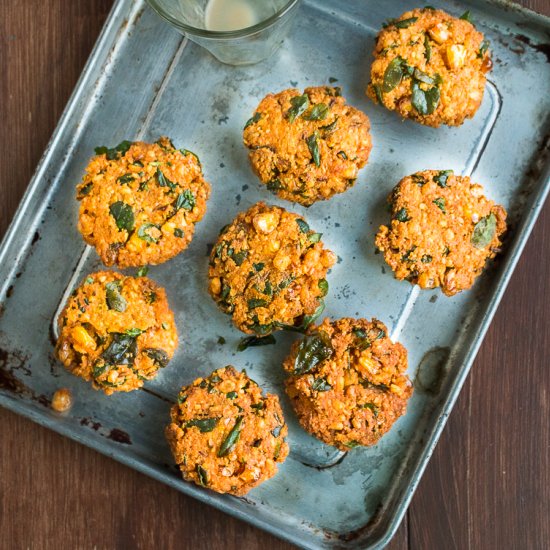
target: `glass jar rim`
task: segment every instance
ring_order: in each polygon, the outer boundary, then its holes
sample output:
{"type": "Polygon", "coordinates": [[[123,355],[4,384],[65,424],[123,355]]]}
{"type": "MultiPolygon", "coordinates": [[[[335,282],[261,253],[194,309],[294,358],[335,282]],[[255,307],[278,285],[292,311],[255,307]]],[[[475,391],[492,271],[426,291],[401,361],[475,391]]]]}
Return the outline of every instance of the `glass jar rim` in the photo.
{"type": "Polygon", "coordinates": [[[213,31],[188,25],[178,20],[166,12],[159,4],[156,0],[146,0],[152,9],[160,16],[182,32],[198,37],[214,39],[221,39],[242,38],[263,30],[271,26],[287,14],[301,0],[290,0],[280,9],[270,17],[254,25],[241,29],[230,31],[213,31]]]}

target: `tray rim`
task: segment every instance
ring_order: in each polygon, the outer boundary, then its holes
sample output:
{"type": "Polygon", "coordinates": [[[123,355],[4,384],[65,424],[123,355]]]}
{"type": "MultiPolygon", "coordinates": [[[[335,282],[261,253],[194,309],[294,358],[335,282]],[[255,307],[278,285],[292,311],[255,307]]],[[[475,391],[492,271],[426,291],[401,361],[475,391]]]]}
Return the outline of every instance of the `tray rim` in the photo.
{"type": "MultiPolygon", "coordinates": [[[[550,155],[538,173],[538,188],[526,203],[513,238],[508,244],[506,257],[501,262],[500,272],[495,275],[495,287],[488,304],[478,323],[479,330],[471,342],[462,366],[449,387],[448,394],[438,407],[441,411],[437,420],[426,435],[426,441],[410,467],[411,480],[399,502],[387,521],[376,525],[370,533],[370,544],[364,548],[380,549],[386,546],[399,527],[471,368],[529,237],[550,192],[550,155]]],[[[15,256],[26,253],[34,224],[27,232],[18,235],[18,231],[46,169],[51,161],[57,144],[61,139],[74,113],[78,111],[79,105],[94,94],[94,69],[107,65],[112,51],[116,49],[122,31],[129,22],[134,11],[136,20],[144,9],[150,9],[147,0],[115,0],[96,42],[28,185],[0,244],[0,273],[5,272],[6,278],[0,285],[0,295],[11,278],[12,268],[6,266],[6,259],[13,247],[17,249],[15,256]]],[[[209,491],[196,490],[192,487],[174,485],[172,475],[150,466],[145,459],[139,459],[127,453],[118,452],[113,443],[101,438],[93,439],[85,438],[78,428],[43,414],[41,409],[33,404],[0,392],[0,406],[18,414],[136,470],[185,494],[266,531],[277,537],[304,548],[317,548],[296,537],[294,531],[281,531],[265,519],[253,516],[231,505],[231,501],[212,500],[209,491]]],[[[507,12],[512,10],[526,16],[534,23],[550,30],[550,17],[509,0],[483,0],[482,4],[507,12]]],[[[360,535],[354,542],[368,541],[360,535]]],[[[327,545],[332,546],[331,542],[336,539],[326,538],[327,545]]],[[[355,531],[359,532],[368,527],[369,523],[355,531]]],[[[349,532],[335,533],[330,535],[345,535],[349,532]]],[[[40,217],[40,209],[32,221],[40,217]]],[[[6,302],[0,302],[0,313],[2,307],[6,302]]]]}

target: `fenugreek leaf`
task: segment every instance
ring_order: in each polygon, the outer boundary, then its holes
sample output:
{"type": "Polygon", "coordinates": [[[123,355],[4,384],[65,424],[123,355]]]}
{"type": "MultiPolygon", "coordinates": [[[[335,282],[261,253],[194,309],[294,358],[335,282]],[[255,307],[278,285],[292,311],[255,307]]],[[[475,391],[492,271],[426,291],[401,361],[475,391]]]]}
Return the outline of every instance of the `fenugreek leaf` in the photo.
{"type": "Polygon", "coordinates": [[[471,23],[472,24],[474,24],[474,22],[470,11],[468,9],[467,11],[463,13],[460,17],[460,19],[465,20],[471,23]]]}
{"type": "Polygon", "coordinates": [[[185,427],[197,427],[201,433],[207,433],[212,431],[216,426],[219,421],[219,418],[204,418],[200,419],[193,419],[185,423],[185,427]]]}
{"type": "Polygon", "coordinates": [[[129,149],[132,146],[133,142],[125,140],[113,148],[108,148],[104,146],[100,146],[95,148],[96,155],[101,155],[105,153],[107,160],[114,160],[124,155],[129,149]]]}
{"type": "Polygon", "coordinates": [[[117,201],[109,206],[109,210],[114,219],[118,229],[121,230],[131,231],[134,227],[134,214],[131,206],[127,204],[122,201],[117,201]]]}
{"type": "Polygon", "coordinates": [[[156,175],[157,180],[159,184],[159,186],[164,187],[168,187],[172,191],[176,189],[177,185],[170,181],[159,168],[157,168],[156,175]]]}
{"type": "Polygon", "coordinates": [[[322,392],[328,391],[332,389],[332,386],[323,378],[315,378],[311,386],[312,390],[322,392]]]}
{"type": "Polygon", "coordinates": [[[432,51],[428,35],[426,33],[424,36],[424,47],[425,49],[424,54],[426,61],[426,63],[429,63],[431,59],[432,51]]]}
{"type": "Polygon", "coordinates": [[[445,199],[441,197],[439,197],[431,201],[444,213],[446,213],[446,207],[445,209],[446,204],[445,203],[445,199]]]}
{"type": "Polygon", "coordinates": [[[447,183],[448,177],[454,173],[453,170],[445,170],[443,171],[439,171],[433,178],[434,182],[436,182],[441,188],[447,187],[447,183]]]}
{"type": "Polygon", "coordinates": [[[474,228],[471,239],[473,246],[479,249],[485,248],[492,240],[496,231],[496,218],[492,211],[489,215],[482,218],[478,221],[474,228]]]}
{"type": "Polygon", "coordinates": [[[394,216],[394,219],[398,220],[400,222],[405,222],[409,220],[410,220],[410,218],[406,209],[407,208],[402,208],[398,210],[394,216]]]}
{"type": "Polygon", "coordinates": [[[136,337],[121,333],[111,333],[112,339],[108,347],[102,352],[101,356],[108,365],[124,365],[133,364],[137,351],[137,346],[136,337]]]}
{"type": "Polygon", "coordinates": [[[389,63],[384,73],[383,82],[381,90],[383,93],[387,93],[391,91],[400,84],[403,78],[404,74],[404,68],[403,70],[404,60],[399,56],[397,56],[389,63]]]}
{"type": "Polygon", "coordinates": [[[222,443],[218,451],[217,456],[220,457],[226,456],[238,442],[241,433],[241,429],[243,421],[243,417],[239,416],[236,420],[235,424],[227,436],[222,443]]]}
{"type": "Polygon", "coordinates": [[[127,302],[121,293],[121,286],[119,281],[112,281],[106,284],[106,302],[109,309],[114,310],[118,312],[124,312],[127,307],[127,302]]]}
{"type": "Polygon", "coordinates": [[[306,93],[299,96],[295,96],[290,99],[291,107],[287,112],[286,115],[290,123],[291,123],[299,116],[304,113],[309,106],[309,98],[306,93]]]}
{"type": "Polygon", "coordinates": [[[199,484],[205,487],[207,486],[209,481],[209,477],[208,473],[202,466],[197,464],[196,468],[199,484]]]}
{"type": "Polygon", "coordinates": [[[169,357],[167,353],[163,350],[158,348],[146,348],[142,351],[151,359],[161,368],[166,367],[169,361],[169,357]]]}
{"type": "Polygon", "coordinates": [[[426,91],[422,89],[416,80],[412,85],[412,91],[411,102],[416,111],[422,115],[428,115],[433,113],[439,104],[440,94],[439,86],[434,86],[426,91]]]}
{"type": "Polygon", "coordinates": [[[195,207],[196,202],[195,198],[193,194],[190,190],[186,190],[179,194],[175,202],[174,206],[176,211],[182,208],[186,210],[191,210],[195,207]]]}
{"type": "Polygon", "coordinates": [[[244,127],[244,129],[245,129],[259,121],[261,118],[261,113],[259,112],[255,112],[253,116],[250,118],[249,118],[244,127]]]}
{"type": "Polygon", "coordinates": [[[160,227],[152,223],[145,223],[140,226],[137,231],[137,236],[141,239],[149,243],[157,243],[158,239],[152,236],[148,231],[153,228],[160,230],[160,227]]]}
{"type": "Polygon", "coordinates": [[[318,132],[316,131],[306,139],[306,142],[311,155],[312,159],[318,168],[320,165],[320,154],[318,136],[318,132]]]}
{"type": "Polygon", "coordinates": [[[300,218],[296,218],[296,222],[301,232],[306,233],[310,232],[310,228],[306,221],[300,218]]]}
{"type": "Polygon", "coordinates": [[[298,350],[294,364],[294,374],[303,374],[312,370],[321,362],[328,358],[332,355],[333,351],[329,338],[323,332],[318,332],[305,336],[298,346],[298,350]]]}
{"type": "Polygon", "coordinates": [[[250,336],[242,338],[237,347],[237,351],[241,352],[245,350],[250,347],[254,347],[277,344],[274,336],[270,334],[264,337],[250,336]]]}
{"type": "Polygon", "coordinates": [[[324,120],[327,116],[329,111],[329,107],[324,103],[320,103],[315,105],[307,112],[305,112],[302,116],[303,119],[311,121],[324,120]]]}

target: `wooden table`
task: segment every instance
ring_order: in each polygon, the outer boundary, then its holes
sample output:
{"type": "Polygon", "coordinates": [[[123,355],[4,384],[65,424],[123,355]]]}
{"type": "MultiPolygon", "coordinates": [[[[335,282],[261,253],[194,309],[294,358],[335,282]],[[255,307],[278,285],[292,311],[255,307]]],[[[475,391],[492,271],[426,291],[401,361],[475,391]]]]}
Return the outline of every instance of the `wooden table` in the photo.
{"type": "MultiPolygon", "coordinates": [[[[550,262],[545,254],[550,248],[550,202],[539,219],[459,399],[402,524],[389,549],[547,549],[550,543],[550,262]]],[[[288,544],[232,518],[10,412],[0,409],[0,548],[166,548],[219,549],[291,548],[288,544]]],[[[66,103],[111,6],[113,0],[26,0],[0,3],[0,102],[3,122],[0,131],[0,238],[4,233],[66,103]]],[[[550,15],[549,0],[522,0],[525,5],[550,15]]]]}

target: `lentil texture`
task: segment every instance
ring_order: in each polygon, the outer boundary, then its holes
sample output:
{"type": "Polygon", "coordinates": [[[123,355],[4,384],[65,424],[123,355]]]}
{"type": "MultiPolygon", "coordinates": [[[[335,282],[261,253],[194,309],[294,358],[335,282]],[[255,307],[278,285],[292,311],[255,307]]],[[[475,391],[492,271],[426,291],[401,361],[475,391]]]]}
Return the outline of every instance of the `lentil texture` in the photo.
{"type": "Polygon", "coordinates": [[[229,493],[240,496],[245,494],[251,489],[275,475],[278,463],[282,463],[288,454],[288,445],[285,441],[287,429],[277,395],[268,394],[263,396],[260,387],[243,372],[237,372],[231,365],[213,372],[208,378],[200,378],[181,390],[177,404],[172,407],[170,424],[166,429],[166,436],[175,459],[185,479],[220,493],[229,493]]]}
{"type": "Polygon", "coordinates": [[[449,170],[443,171],[427,170],[403,178],[387,198],[391,206],[392,218],[390,224],[381,226],[375,240],[376,247],[384,254],[385,260],[392,269],[397,279],[405,279],[425,289],[440,287],[448,297],[471,287],[484,268],[487,260],[495,257],[501,246],[501,238],[506,229],[506,209],[483,196],[483,186],[473,183],[468,176],[456,176],[449,170]]]}
{"type": "Polygon", "coordinates": [[[113,149],[97,148],[98,154],[89,161],[82,183],[77,186],[77,198],[80,202],[78,229],[86,242],[95,247],[104,265],[124,267],[163,263],[187,248],[193,237],[195,225],[204,215],[211,188],[203,177],[200,163],[196,155],[183,149],[178,151],[168,138],[163,137],[153,144],[141,142],[124,142],[113,149]]]}
{"type": "Polygon", "coordinates": [[[371,73],[371,80],[366,93],[371,99],[405,118],[409,118],[426,125],[437,127],[443,124],[454,126],[461,125],[466,118],[472,118],[481,104],[486,81],[486,74],[492,66],[488,42],[470,21],[453,17],[445,12],[427,7],[406,12],[397,19],[389,21],[377,36],[371,73]]]}
{"type": "Polygon", "coordinates": [[[343,318],[332,322],[327,318],[319,326],[311,327],[303,339],[294,343],[288,356],[282,365],[289,375],[286,381],[286,391],[303,428],[324,442],[345,451],[361,445],[366,446],[375,444],[406,411],[407,401],[412,393],[412,386],[405,372],[407,368],[407,351],[401,344],[392,342],[388,336],[386,326],[378,320],[343,318]]]}
{"type": "Polygon", "coordinates": [[[329,199],[335,194],[343,192],[353,185],[359,171],[367,162],[372,145],[369,119],[364,113],[348,105],[337,87],[309,87],[302,93],[296,89],[290,89],[274,94],[267,95],[259,104],[254,114],[245,127],[243,136],[245,145],[249,150],[249,158],[255,172],[268,189],[283,199],[309,206],[317,201],[329,199]]]}
{"type": "Polygon", "coordinates": [[[178,338],[173,314],[168,305],[165,290],[146,277],[127,277],[118,273],[104,271],[89,275],[70,297],[58,321],[60,334],[56,346],[56,354],[69,371],[92,383],[94,388],[103,390],[107,395],[120,391],[128,392],[142,387],[145,380],[153,379],[160,367],[165,367],[177,348],[178,338]]]}
{"type": "Polygon", "coordinates": [[[335,262],[336,258],[332,252],[324,248],[320,234],[313,231],[302,217],[278,207],[270,206],[260,202],[236,217],[234,221],[223,229],[211,252],[209,274],[209,292],[221,310],[231,315],[235,326],[245,333],[264,336],[280,328],[291,328],[304,327],[324,308],[322,298],[328,291],[328,283],[325,278],[328,270],[335,262]]]}

